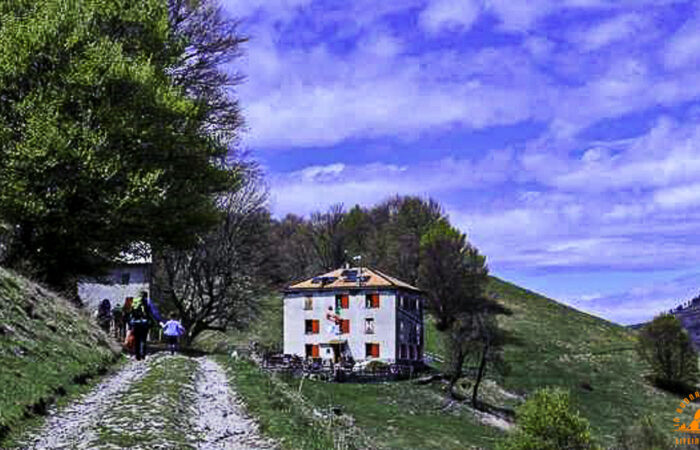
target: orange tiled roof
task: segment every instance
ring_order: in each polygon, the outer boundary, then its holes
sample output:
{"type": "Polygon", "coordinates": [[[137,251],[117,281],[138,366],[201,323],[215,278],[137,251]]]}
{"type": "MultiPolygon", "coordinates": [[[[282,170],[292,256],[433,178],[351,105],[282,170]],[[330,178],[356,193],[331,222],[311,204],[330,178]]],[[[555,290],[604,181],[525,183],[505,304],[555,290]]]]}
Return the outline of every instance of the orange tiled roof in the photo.
{"type": "Polygon", "coordinates": [[[420,289],[407,283],[385,274],[375,269],[365,267],[361,268],[342,268],[290,285],[287,290],[307,289],[324,290],[363,288],[401,288],[421,292],[420,289]]]}

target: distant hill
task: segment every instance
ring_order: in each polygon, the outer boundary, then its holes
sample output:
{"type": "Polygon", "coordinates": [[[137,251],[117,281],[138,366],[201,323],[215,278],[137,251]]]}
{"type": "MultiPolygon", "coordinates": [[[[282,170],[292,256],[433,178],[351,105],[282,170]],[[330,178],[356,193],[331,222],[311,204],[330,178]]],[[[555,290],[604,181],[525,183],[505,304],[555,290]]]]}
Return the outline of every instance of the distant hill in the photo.
{"type": "Polygon", "coordinates": [[[26,279],[0,268],[0,443],[11,428],[24,417],[34,412],[41,412],[53,398],[70,390],[74,384],[100,372],[113,363],[120,351],[98,327],[81,311],[67,301],[26,279]]]}
{"type": "MultiPolygon", "coordinates": [[[[616,434],[644,415],[651,415],[661,428],[670,430],[678,398],[651,386],[644,378],[648,369],[637,357],[635,350],[636,331],[577,310],[492,276],[487,290],[511,310],[513,315],[501,318],[500,324],[514,336],[518,343],[506,347],[505,356],[511,368],[510,373],[500,382],[506,389],[524,394],[546,386],[559,386],[570,390],[575,404],[590,421],[596,437],[601,444],[609,445],[616,434]]],[[[427,351],[439,352],[437,331],[428,328],[427,351]]]]}

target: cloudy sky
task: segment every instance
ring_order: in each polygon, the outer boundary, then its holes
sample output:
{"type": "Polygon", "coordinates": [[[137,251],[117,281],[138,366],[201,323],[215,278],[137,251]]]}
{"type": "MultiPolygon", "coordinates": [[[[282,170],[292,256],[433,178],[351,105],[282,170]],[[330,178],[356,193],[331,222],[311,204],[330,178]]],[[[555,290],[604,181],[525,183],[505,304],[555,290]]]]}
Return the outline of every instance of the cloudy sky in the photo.
{"type": "Polygon", "coordinates": [[[249,129],[242,143],[267,170],[275,215],[306,214],[337,202],[370,206],[395,193],[430,196],[440,201],[452,219],[487,256],[493,274],[618,323],[636,323],[700,293],[700,9],[698,2],[666,0],[222,0],[229,13],[243,20],[242,30],[251,38],[244,57],[234,66],[249,78],[238,90],[249,129]]]}

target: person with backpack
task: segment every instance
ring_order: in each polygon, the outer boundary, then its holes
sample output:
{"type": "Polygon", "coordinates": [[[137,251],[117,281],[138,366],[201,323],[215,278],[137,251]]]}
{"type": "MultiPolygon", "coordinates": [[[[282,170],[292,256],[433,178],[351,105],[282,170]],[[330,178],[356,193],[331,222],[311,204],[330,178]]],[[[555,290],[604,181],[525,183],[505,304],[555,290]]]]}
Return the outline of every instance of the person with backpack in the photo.
{"type": "Polygon", "coordinates": [[[178,338],[184,334],[185,329],[177,318],[177,314],[172,313],[168,322],[162,324],[163,329],[171,352],[171,355],[174,354],[177,348],[178,338]]]}
{"type": "Polygon", "coordinates": [[[109,300],[105,298],[101,302],[98,308],[96,316],[99,326],[107,333],[109,333],[112,317],[111,308],[111,304],[109,300]]]}
{"type": "Polygon", "coordinates": [[[135,355],[137,360],[141,360],[145,358],[147,351],[147,342],[148,332],[151,326],[154,322],[147,301],[148,294],[144,291],[139,298],[135,299],[132,303],[128,322],[134,336],[135,355]]]}

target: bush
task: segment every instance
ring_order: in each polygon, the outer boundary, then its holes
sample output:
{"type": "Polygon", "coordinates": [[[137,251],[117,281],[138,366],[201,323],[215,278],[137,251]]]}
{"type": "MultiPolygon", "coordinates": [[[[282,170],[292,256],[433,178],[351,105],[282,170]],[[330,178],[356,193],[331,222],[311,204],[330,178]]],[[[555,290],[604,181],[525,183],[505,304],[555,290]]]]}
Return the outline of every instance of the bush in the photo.
{"type": "Polygon", "coordinates": [[[699,374],[698,367],[698,355],[693,346],[687,333],[683,328],[679,320],[669,314],[665,314],[656,317],[653,321],[641,330],[637,349],[641,358],[649,364],[652,370],[653,381],[660,387],[673,391],[684,392],[697,382],[699,374]]]}
{"type": "Polygon", "coordinates": [[[499,447],[504,450],[558,450],[562,449],[577,450],[597,448],[591,443],[591,435],[588,420],[570,409],[570,400],[568,392],[557,389],[547,389],[539,390],[521,406],[516,409],[518,430],[508,436],[499,447]]]}

